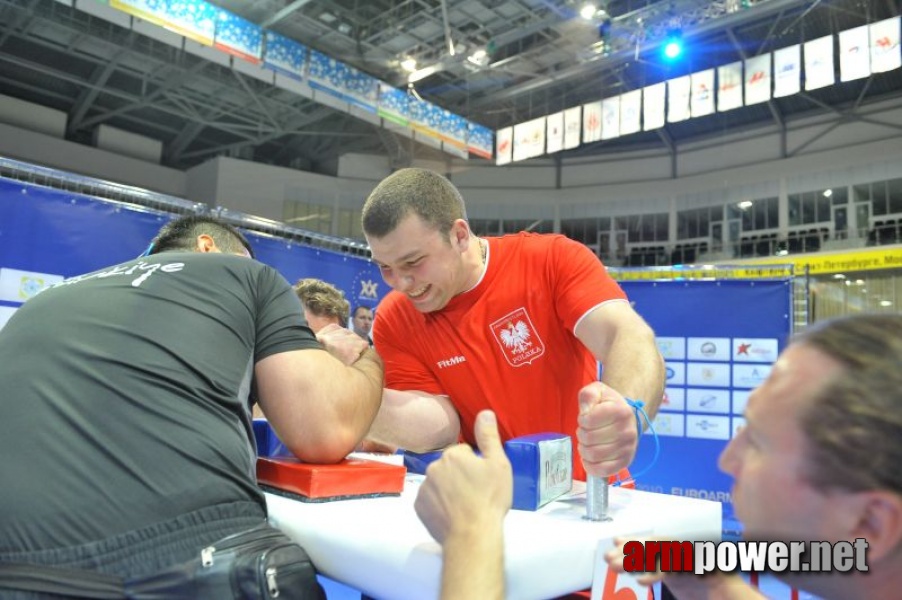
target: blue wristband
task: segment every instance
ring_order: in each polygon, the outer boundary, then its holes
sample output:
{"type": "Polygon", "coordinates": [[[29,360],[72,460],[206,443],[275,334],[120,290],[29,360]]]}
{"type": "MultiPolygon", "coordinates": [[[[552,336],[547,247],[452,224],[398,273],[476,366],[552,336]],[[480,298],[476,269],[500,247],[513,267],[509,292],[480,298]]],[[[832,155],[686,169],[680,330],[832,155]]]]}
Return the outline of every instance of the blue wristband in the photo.
{"type": "MultiPolygon", "coordinates": [[[[643,427],[643,419],[651,432],[655,443],[655,450],[654,455],[650,463],[640,471],[630,476],[633,480],[646,473],[655,465],[658,459],[660,450],[660,442],[652,422],[644,408],[645,404],[642,400],[635,400],[624,397],[625,402],[634,409],[635,416],[637,424],[637,432],[640,440],[641,439],[643,427]]],[[[617,481],[618,485],[623,482],[617,481]]]]}

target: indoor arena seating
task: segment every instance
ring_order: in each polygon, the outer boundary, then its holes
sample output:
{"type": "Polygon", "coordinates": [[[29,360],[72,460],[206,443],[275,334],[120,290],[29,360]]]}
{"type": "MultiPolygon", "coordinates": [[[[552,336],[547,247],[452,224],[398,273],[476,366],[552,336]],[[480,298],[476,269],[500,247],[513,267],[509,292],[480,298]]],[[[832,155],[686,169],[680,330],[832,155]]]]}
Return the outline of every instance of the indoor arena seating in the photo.
{"type": "Polygon", "coordinates": [[[708,252],[709,246],[707,241],[696,242],[676,244],[671,252],[670,259],[671,264],[694,264],[700,255],[708,252]]]}
{"type": "MultiPolygon", "coordinates": [[[[855,238],[848,238],[849,231],[835,237],[828,227],[801,227],[788,231],[784,236],[772,231],[742,235],[738,243],[731,250],[728,244],[724,244],[723,251],[712,251],[708,240],[682,241],[672,246],[658,245],[633,245],[620,265],[609,257],[602,257],[609,266],[638,267],[682,265],[737,259],[791,255],[837,249],[841,243],[843,248],[855,248],[855,238]]],[[[860,247],[902,243],[902,217],[892,217],[873,222],[873,226],[868,232],[867,238],[859,241],[860,247]]]]}
{"type": "Polygon", "coordinates": [[[873,222],[873,228],[869,231],[867,241],[867,246],[894,244],[902,242],[902,218],[892,218],[873,222]]]}
{"type": "Polygon", "coordinates": [[[657,246],[639,247],[633,247],[625,260],[623,266],[633,267],[648,266],[665,266],[669,264],[669,254],[666,250],[666,246],[658,245],[657,246]]]}
{"type": "Polygon", "coordinates": [[[787,235],[787,252],[792,253],[815,252],[820,250],[824,242],[829,239],[829,228],[821,227],[823,228],[813,228],[792,230],[787,235]]]}

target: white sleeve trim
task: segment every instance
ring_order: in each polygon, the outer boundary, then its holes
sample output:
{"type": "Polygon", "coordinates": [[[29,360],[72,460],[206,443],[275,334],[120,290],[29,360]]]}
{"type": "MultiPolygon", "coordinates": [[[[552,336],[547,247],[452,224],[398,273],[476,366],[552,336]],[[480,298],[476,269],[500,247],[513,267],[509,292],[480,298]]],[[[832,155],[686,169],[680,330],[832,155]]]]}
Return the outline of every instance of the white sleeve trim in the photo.
{"type": "Polygon", "coordinates": [[[574,325],[572,330],[574,335],[576,334],[576,331],[581,322],[592,312],[596,309],[609,303],[616,302],[628,302],[628,299],[616,298],[614,299],[606,300],[594,306],[589,309],[578,319],[574,325]]]}

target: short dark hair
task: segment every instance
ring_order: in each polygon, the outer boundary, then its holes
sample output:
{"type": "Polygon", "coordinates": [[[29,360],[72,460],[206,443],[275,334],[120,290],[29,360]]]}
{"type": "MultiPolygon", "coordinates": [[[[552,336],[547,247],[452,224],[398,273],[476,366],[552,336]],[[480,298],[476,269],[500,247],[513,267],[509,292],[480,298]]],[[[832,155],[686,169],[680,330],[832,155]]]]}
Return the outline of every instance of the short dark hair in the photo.
{"type": "Polygon", "coordinates": [[[352,314],[352,316],[356,317],[358,313],[361,309],[363,309],[367,310],[372,313],[374,311],[372,307],[365,305],[359,305],[357,306],[356,306],[352,314]]]}
{"type": "Polygon", "coordinates": [[[149,255],[170,251],[190,251],[194,249],[197,237],[201,235],[208,235],[212,237],[218,248],[225,253],[239,253],[246,250],[253,259],[254,254],[252,247],[243,234],[235,227],[215,217],[207,215],[191,215],[175,219],[163,226],[155,237],[148,252],[149,255]]]}
{"type": "Polygon", "coordinates": [[[902,314],[861,314],[817,322],[794,338],[793,343],[816,349],[840,363],[843,368],[825,384],[800,417],[800,425],[808,447],[806,477],[813,486],[821,490],[838,489],[857,491],[881,489],[902,493],[902,411],[902,314]]]}
{"type": "Polygon", "coordinates": [[[386,178],[371,192],[364,205],[362,212],[362,226],[365,234],[379,238],[391,233],[406,216],[411,213],[416,214],[428,225],[443,234],[448,233],[456,219],[466,219],[466,211],[463,199],[459,191],[447,178],[433,171],[417,168],[405,168],[397,171],[386,178]]]}

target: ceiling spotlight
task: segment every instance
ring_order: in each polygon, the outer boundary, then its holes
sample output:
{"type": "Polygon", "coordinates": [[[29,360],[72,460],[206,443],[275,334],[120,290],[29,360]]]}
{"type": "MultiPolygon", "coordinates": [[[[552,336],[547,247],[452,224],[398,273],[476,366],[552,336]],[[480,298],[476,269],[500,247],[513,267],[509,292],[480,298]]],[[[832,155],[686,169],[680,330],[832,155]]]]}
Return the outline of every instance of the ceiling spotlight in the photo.
{"type": "Polygon", "coordinates": [[[417,70],[410,73],[408,77],[408,82],[413,83],[419,81],[436,73],[439,69],[439,65],[433,65],[417,70]]]}
{"type": "Polygon", "coordinates": [[[590,3],[586,3],[580,10],[581,17],[587,20],[591,20],[595,15],[598,9],[595,4],[590,3]]]}
{"type": "Polygon", "coordinates": [[[483,49],[479,49],[474,52],[467,58],[468,62],[478,66],[485,66],[488,62],[488,56],[487,51],[483,49]]]}
{"type": "Polygon", "coordinates": [[[745,210],[753,206],[753,202],[751,201],[740,201],[737,206],[741,209],[745,210]]]}
{"type": "Polygon", "coordinates": [[[832,189],[827,189],[823,192],[823,196],[829,198],[833,195],[832,189]]]}
{"type": "Polygon", "coordinates": [[[665,58],[671,61],[676,59],[681,55],[683,48],[682,30],[679,18],[675,17],[671,17],[670,23],[666,31],[666,36],[663,45],[663,53],[665,58]]]}
{"type": "Polygon", "coordinates": [[[401,61],[400,65],[402,69],[410,73],[416,71],[417,63],[416,59],[408,57],[401,61]]]}

